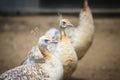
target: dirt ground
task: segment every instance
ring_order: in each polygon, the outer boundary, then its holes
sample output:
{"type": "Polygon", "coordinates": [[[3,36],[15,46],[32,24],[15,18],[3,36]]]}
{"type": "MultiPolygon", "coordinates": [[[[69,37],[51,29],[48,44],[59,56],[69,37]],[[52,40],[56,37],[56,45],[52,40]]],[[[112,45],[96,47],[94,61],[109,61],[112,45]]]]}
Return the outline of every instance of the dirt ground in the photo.
{"type": "MultiPolygon", "coordinates": [[[[77,69],[74,73],[70,79],[71,80],[120,80],[120,18],[106,18],[102,17],[104,18],[94,18],[95,23],[96,31],[93,44],[92,45],[87,53],[83,58],[83,59],[79,61],[77,69]]],[[[31,30],[38,26],[40,35],[43,35],[48,29],[52,27],[56,27],[57,24],[58,26],[58,17],[55,15],[41,15],[39,16],[22,16],[2,17],[1,15],[0,20],[0,73],[17,66],[20,65],[20,64],[27,54],[31,47],[37,44],[38,36],[31,33],[31,30]]],[[[70,19],[73,23],[76,27],[78,23],[78,17],[76,16],[63,16],[66,18],[70,19]]]]}

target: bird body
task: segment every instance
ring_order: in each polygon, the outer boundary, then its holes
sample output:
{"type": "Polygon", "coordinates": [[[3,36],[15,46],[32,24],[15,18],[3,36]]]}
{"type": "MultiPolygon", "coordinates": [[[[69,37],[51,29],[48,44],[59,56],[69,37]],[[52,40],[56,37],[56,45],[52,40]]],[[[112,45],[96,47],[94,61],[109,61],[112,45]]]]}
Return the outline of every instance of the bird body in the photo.
{"type": "Polygon", "coordinates": [[[34,80],[43,79],[47,79],[48,80],[49,76],[50,75],[46,72],[45,71],[43,67],[43,65],[39,64],[34,64],[30,65],[32,64],[26,64],[28,65],[23,65],[15,68],[7,71],[0,75],[0,80],[34,80]]]}
{"type": "Polygon", "coordinates": [[[23,65],[7,71],[4,73],[0,75],[0,80],[62,80],[62,76],[63,72],[62,71],[62,67],[60,67],[61,65],[61,63],[59,64],[56,59],[53,59],[52,61],[54,60],[55,63],[48,62],[41,64],[40,63],[30,64],[23,65]]]}
{"type": "Polygon", "coordinates": [[[65,80],[72,75],[72,74],[75,70],[77,66],[77,60],[78,62],[77,57],[77,56],[71,44],[70,45],[70,41],[68,41],[65,39],[64,39],[57,44],[58,45],[56,49],[56,54],[60,59],[63,65],[64,71],[64,78],[65,80]]]}
{"type": "MultiPolygon", "coordinates": [[[[69,38],[71,43],[74,48],[76,53],[77,53],[78,59],[79,60],[85,55],[91,45],[92,44],[94,35],[95,29],[94,23],[91,11],[89,7],[88,2],[87,0],[84,0],[84,7],[81,9],[79,17],[79,23],[77,27],[67,27],[65,30],[66,34],[69,38]]],[[[59,30],[49,30],[53,32],[51,33],[54,33],[59,30]]],[[[51,36],[55,36],[54,34],[51,36]]],[[[60,38],[59,35],[58,38],[60,38]]],[[[59,33],[60,35],[60,32],[59,33]]]]}
{"type": "Polygon", "coordinates": [[[42,36],[40,39],[39,50],[40,48],[41,54],[42,54],[45,61],[44,63],[38,63],[30,64],[22,65],[12,69],[5,72],[0,75],[0,80],[62,80],[63,76],[63,67],[61,62],[58,58],[51,54],[49,50],[47,49],[47,45],[51,43],[52,43],[51,39],[49,39],[45,36],[42,36]]]}
{"type": "Polygon", "coordinates": [[[65,30],[65,28],[69,25],[71,25],[69,21],[64,19],[62,19],[62,21],[60,23],[61,28],[60,33],[61,31],[60,36],[60,41],[58,42],[56,50],[54,54],[60,59],[63,65],[64,72],[64,76],[63,79],[66,80],[70,77],[75,70],[77,66],[77,60],[78,62],[77,56],[74,49],[71,44],[69,39],[66,34],[64,30],[65,30]],[[64,23],[65,21],[65,25],[64,27],[64,23]]]}
{"type": "Polygon", "coordinates": [[[91,11],[88,5],[88,1],[86,0],[84,2],[84,6],[80,12],[80,15],[79,24],[77,28],[68,28],[67,27],[66,32],[69,37],[73,47],[74,47],[77,54],[79,60],[83,57],[91,45],[93,41],[94,33],[94,25],[93,18],[91,12],[91,11]]]}

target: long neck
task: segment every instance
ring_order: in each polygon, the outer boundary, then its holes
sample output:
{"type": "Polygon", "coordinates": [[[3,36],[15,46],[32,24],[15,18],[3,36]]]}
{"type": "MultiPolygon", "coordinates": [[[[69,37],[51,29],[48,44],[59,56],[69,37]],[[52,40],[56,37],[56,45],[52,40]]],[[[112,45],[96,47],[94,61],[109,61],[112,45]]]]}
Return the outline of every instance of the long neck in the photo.
{"type": "MultiPolygon", "coordinates": [[[[52,68],[54,64],[54,67],[58,68],[56,67],[62,67],[62,65],[59,59],[51,53],[50,54],[49,50],[44,49],[40,48],[41,54],[44,56],[45,62],[47,66],[48,69],[48,66],[52,66],[52,68]]],[[[49,69],[51,70],[55,69],[53,68],[54,69],[49,69]]]]}
{"type": "Polygon", "coordinates": [[[60,41],[67,41],[68,39],[68,38],[65,32],[65,29],[61,28],[60,31],[60,41]]]}

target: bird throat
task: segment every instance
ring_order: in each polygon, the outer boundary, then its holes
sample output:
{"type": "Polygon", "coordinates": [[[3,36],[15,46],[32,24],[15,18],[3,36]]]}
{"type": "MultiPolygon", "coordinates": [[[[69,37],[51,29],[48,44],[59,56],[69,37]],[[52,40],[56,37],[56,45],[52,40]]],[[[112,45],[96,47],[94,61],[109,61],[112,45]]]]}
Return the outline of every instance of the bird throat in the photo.
{"type": "Polygon", "coordinates": [[[68,38],[66,34],[64,29],[61,29],[60,34],[60,42],[66,41],[64,42],[68,41],[68,38]]]}
{"type": "Polygon", "coordinates": [[[50,54],[48,50],[43,50],[45,49],[40,48],[41,53],[44,57],[46,59],[44,60],[49,59],[51,58],[51,54],[50,56],[51,52],[50,54]]]}

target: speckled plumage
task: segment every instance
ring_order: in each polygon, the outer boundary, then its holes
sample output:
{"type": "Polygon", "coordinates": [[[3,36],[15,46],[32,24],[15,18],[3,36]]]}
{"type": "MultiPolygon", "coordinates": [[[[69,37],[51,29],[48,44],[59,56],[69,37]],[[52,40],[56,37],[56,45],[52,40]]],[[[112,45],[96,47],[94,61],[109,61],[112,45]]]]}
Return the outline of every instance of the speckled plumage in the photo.
{"type": "MultiPolygon", "coordinates": [[[[28,64],[20,66],[17,67],[7,71],[0,75],[0,80],[62,80],[63,76],[63,67],[61,61],[51,53],[50,52],[47,48],[47,44],[48,44],[52,43],[51,39],[48,38],[48,36],[42,36],[40,39],[39,49],[40,49],[42,56],[43,54],[43,59],[46,60],[42,63],[38,62],[39,63],[28,64]]],[[[34,49],[34,47],[32,51],[36,50],[34,49]]],[[[39,57],[38,58],[39,60],[39,57]]]]}
{"type": "Polygon", "coordinates": [[[0,80],[49,80],[50,76],[47,72],[46,70],[45,72],[44,65],[38,64],[32,64],[34,65],[29,64],[27,65],[23,65],[15,68],[7,71],[4,73],[0,75],[0,80]]]}
{"type": "Polygon", "coordinates": [[[34,64],[29,64],[20,66],[7,71],[0,75],[0,80],[62,80],[62,79],[63,75],[62,77],[63,72],[62,71],[62,67],[59,67],[61,66],[61,62],[60,65],[58,65],[59,63],[58,64],[56,60],[54,61],[56,61],[55,65],[51,63],[43,64],[38,63],[34,64]]]}

